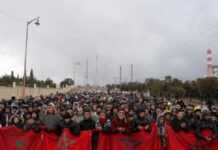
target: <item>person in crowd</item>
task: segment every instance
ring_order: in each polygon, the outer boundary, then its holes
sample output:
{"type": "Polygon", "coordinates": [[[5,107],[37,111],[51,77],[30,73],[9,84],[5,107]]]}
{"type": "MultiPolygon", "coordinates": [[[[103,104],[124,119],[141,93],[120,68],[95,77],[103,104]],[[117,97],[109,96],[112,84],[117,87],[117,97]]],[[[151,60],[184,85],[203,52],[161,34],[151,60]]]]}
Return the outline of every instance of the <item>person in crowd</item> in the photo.
{"type": "Polygon", "coordinates": [[[64,127],[65,128],[69,129],[73,135],[78,135],[76,136],[80,135],[80,128],[79,124],[73,121],[70,114],[68,113],[66,113],[63,117],[62,115],[63,119],[60,125],[63,131],[64,127]]]}
{"type": "MultiPolygon", "coordinates": [[[[80,127],[81,131],[92,130],[96,128],[96,123],[92,117],[92,113],[89,107],[88,109],[86,105],[86,108],[84,108],[84,112],[83,119],[80,123],[80,127]]],[[[92,139],[92,149],[94,149],[95,150],[97,146],[97,144],[98,134],[95,132],[93,132],[92,139]]]]}
{"type": "Polygon", "coordinates": [[[88,108],[84,108],[83,120],[81,121],[79,125],[80,125],[80,129],[83,130],[90,130],[95,129],[96,125],[96,123],[93,119],[91,114],[91,110],[88,108]]]}
{"type": "Polygon", "coordinates": [[[6,116],[4,111],[5,107],[6,106],[2,103],[0,103],[0,127],[2,127],[6,126],[6,116]]]}
{"type": "Polygon", "coordinates": [[[111,129],[111,122],[110,118],[107,118],[106,113],[104,111],[100,111],[102,112],[99,112],[99,118],[97,122],[96,123],[96,129],[99,131],[101,131],[105,133],[110,133],[111,129]]]}
{"type": "Polygon", "coordinates": [[[187,121],[188,125],[188,126],[190,129],[190,130],[194,131],[196,129],[196,125],[195,122],[196,122],[194,114],[194,106],[190,104],[190,105],[187,106],[185,110],[185,117],[187,121]]]}
{"type": "Polygon", "coordinates": [[[217,120],[216,116],[211,115],[209,110],[207,109],[203,110],[202,111],[202,115],[201,119],[196,122],[196,135],[199,140],[201,140],[201,141],[205,147],[206,148],[208,148],[215,138],[216,140],[217,138],[218,129],[217,126],[217,120]]]}
{"type": "Polygon", "coordinates": [[[13,126],[26,131],[32,130],[37,133],[43,130],[56,133],[60,135],[65,127],[69,129],[73,135],[80,135],[81,132],[89,130],[93,132],[93,149],[96,149],[98,134],[102,132],[109,134],[117,133],[128,134],[143,131],[150,133],[152,130],[152,125],[156,124],[158,129],[158,133],[161,139],[162,144],[166,147],[167,143],[167,126],[171,126],[177,132],[182,131],[186,132],[190,131],[194,131],[198,140],[203,141],[209,145],[213,140],[218,139],[218,108],[216,104],[206,104],[208,103],[196,104],[189,101],[185,102],[180,99],[170,99],[154,97],[146,97],[139,93],[121,92],[112,92],[108,93],[91,91],[87,92],[82,91],[75,93],[71,92],[66,94],[58,93],[49,96],[31,97],[27,97],[24,99],[17,99],[14,97],[8,100],[4,100],[0,102],[0,127],[4,127],[13,126]],[[205,130],[210,131],[205,134],[205,130]]]}
{"type": "Polygon", "coordinates": [[[171,124],[174,130],[177,131],[189,131],[188,120],[186,120],[185,113],[183,110],[178,110],[177,114],[175,115],[177,116],[174,116],[171,122],[171,124]]]}
{"type": "Polygon", "coordinates": [[[171,112],[169,111],[165,111],[164,114],[163,114],[166,125],[170,125],[174,117],[173,117],[171,112]]]}
{"type": "Polygon", "coordinates": [[[136,119],[137,118],[135,114],[134,113],[130,111],[127,116],[128,131],[129,134],[134,133],[138,131],[136,119]]]}
{"type": "Polygon", "coordinates": [[[118,112],[117,116],[113,118],[112,123],[111,129],[113,133],[127,133],[128,129],[128,124],[125,112],[123,109],[120,109],[118,112]]]}
{"type": "Polygon", "coordinates": [[[23,125],[24,125],[21,119],[17,116],[13,116],[11,119],[11,124],[9,124],[20,129],[23,129],[23,125]]]}
{"type": "Polygon", "coordinates": [[[167,147],[167,137],[165,128],[167,123],[166,124],[166,119],[164,115],[161,116],[160,115],[157,121],[158,133],[158,134],[160,138],[161,142],[161,144],[162,144],[164,149],[168,148],[167,147]]]}
{"type": "Polygon", "coordinates": [[[61,118],[60,114],[57,113],[57,110],[54,104],[55,103],[50,102],[48,105],[48,107],[45,107],[42,111],[41,113],[40,111],[39,117],[40,121],[44,127],[46,131],[51,132],[57,133],[59,136],[60,132],[61,122],[62,118],[61,118]]]}
{"type": "Polygon", "coordinates": [[[145,110],[140,108],[137,113],[137,116],[136,123],[138,131],[142,131],[143,130],[147,132],[151,132],[151,127],[152,119],[150,115],[147,110],[147,109],[145,110]]]}
{"type": "Polygon", "coordinates": [[[24,123],[23,128],[25,131],[29,131],[32,130],[37,133],[39,133],[41,131],[39,118],[37,113],[36,112],[32,112],[32,114],[30,113],[26,114],[24,118],[23,117],[24,123]]]}
{"type": "Polygon", "coordinates": [[[83,108],[79,108],[73,112],[73,115],[72,120],[77,123],[80,123],[83,119],[83,108]]]}

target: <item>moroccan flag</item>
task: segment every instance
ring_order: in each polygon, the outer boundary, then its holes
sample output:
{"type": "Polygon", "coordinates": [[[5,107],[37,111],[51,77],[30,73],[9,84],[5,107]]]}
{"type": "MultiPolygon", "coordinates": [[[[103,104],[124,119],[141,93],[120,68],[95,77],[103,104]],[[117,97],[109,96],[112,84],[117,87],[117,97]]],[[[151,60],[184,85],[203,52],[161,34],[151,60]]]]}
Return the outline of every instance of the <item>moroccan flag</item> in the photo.
{"type": "Polygon", "coordinates": [[[111,140],[111,134],[99,133],[98,144],[98,148],[96,149],[101,150],[112,150],[110,148],[111,144],[110,146],[111,140]]]}
{"type": "Polygon", "coordinates": [[[141,143],[138,143],[137,148],[137,150],[161,150],[161,146],[160,139],[157,133],[157,127],[158,126],[154,125],[153,124],[152,131],[153,132],[149,133],[143,131],[136,133],[135,133],[131,136],[132,138],[133,139],[137,141],[141,141],[141,143]]]}
{"type": "Polygon", "coordinates": [[[31,131],[25,132],[15,127],[11,127],[7,128],[1,128],[0,131],[0,149],[3,150],[35,150],[40,149],[40,143],[36,142],[33,142],[38,140],[40,136],[40,134],[35,134],[35,133],[31,131]]]}
{"type": "Polygon", "coordinates": [[[158,136],[157,135],[157,129],[156,125],[153,125],[152,128],[152,132],[150,133],[148,133],[144,131],[142,131],[128,135],[124,134],[108,134],[100,133],[98,146],[98,150],[161,150],[160,141],[158,136]]]}
{"type": "Polygon", "coordinates": [[[218,139],[214,141],[213,141],[211,146],[210,149],[211,150],[218,150],[218,139]]]}
{"type": "Polygon", "coordinates": [[[58,136],[54,133],[49,133],[42,131],[41,134],[42,145],[41,150],[57,150],[57,148],[58,136]]]}
{"type": "Polygon", "coordinates": [[[171,128],[173,127],[167,126],[168,143],[168,149],[171,150],[177,150],[175,149],[183,150],[187,150],[191,149],[190,150],[199,148],[199,146],[196,138],[194,133],[192,132],[184,132],[182,131],[176,132],[171,128]]]}
{"type": "Polygon", "coordinates": [[[91,142],[92,132],[90,131],[82,131],[79,136],[76,136],[72,134],[71,133],[69,129],[64,129],[64,130],[61,137],[60,138],[57,145],[57,150],[91,150],[91,142]]]}

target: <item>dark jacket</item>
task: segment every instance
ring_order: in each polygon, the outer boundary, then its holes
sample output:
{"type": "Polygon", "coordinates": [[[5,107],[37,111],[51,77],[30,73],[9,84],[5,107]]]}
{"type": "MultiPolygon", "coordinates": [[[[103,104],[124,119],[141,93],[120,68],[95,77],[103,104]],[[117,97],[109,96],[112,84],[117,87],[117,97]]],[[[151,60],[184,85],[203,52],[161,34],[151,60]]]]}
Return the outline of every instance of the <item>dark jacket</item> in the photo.
{"type": "Polygon", "coordinates": [[[25,123],[23,127],[24,130],[27,131],[32,130],[36,133],[39,133],[41,131],[40,124],[36,123],[31,124],[25,123]]]}
{"type": "Polygon", "coordinates": [[[184,118],[180,120],[175,117],[171,122],[172,128],[176,131],[185,131],[185,132],[190,130],[190,128],[187,120],[184,118]],[[184,125],[186,126],[181,126],[184,125]]]}
{"type": "Polygon", "coordinates": [[[109,119],[100,119],[98,120],[100,127],[101,125],[102,131],[102,132],[106,133],[110,133],[111,131],[111,120],[109,119]]]}
{"type": "Polygon", "coordinates": [[[81,121],[79,125],[80,125],[80,129],[83,130],[90,130],[95,129],[95,121],[90,118],[91,119],[85,119],[81,121]]]}
{"type": "Polygon", "coordinates": [[[62,121],[61,125],[60,123],[62,129],[67,128],[71,131],[71,133],[75,135],[79,135],[80,133],[80,128],[79,124],[73,121],[67,122],[62,121]]]}
{"type": "Polygon", "coordinates": [[[138,131],[136,120],[137,119],[132,119],[134,120],[128,121],[128,131],[129,133],[133,133],[138,131]]]}
{"type": "Polygon", "coordinates": [[[52,114],[46,114],[48,115],[40,113],[39,118],[41,122],[45,127],[47,131],[53,131],[57,130],[60,126],[61,121],[62,119],[60,115],[52,114]]]}
{"type": "Polygon", "coordinates": [[[4,127],[6,124],[6,117],[4,113],[5,112],[0,112],[0,124],[4,127]]]}
{"type": "MultiPolygon", "coordinates": [[[[136,120],[136,125],[137,127],[140,126],[144,127],[148,125],[149,127],[147,131],[150,132],[151,130],[151,119],[147,117],[140,118],[142,117],[138,116],[136,120]]],[[[137,129],[139,130],[138,127],[137,129]]]]}

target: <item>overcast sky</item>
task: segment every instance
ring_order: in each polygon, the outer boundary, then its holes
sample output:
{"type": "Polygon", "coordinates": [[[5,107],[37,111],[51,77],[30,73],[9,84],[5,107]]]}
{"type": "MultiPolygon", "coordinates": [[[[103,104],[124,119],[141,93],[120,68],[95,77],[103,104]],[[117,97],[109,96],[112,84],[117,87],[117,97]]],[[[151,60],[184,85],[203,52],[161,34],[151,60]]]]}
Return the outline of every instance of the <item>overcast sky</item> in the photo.
{"type": "Polygon", "coordinates": [[[28,71],[33,68],[36,76],[41,79],[50,77],[57,82],[66,77],[73,77],[73,63],[80,62],[81,66],[77,66],[76,73],[77,82],[84,83],[86,58],[89,58],[89,79],[90,83],[109,83],[114,82],[119,76],[119,66],[122,65],[123,69],[123,80],[130,81],[130,64],[134,64],[134,80],[142,81],[149,77],[162,78],[166,75],[171,75],[186,80],[204,76],[206,73],[206,52],[207,48],[212,48],[213,54],[214,64],[218,63],[218,0],[0,0],[0,75],[8,73],[12,70],[17,74],[23,75],[23,65],[25,41],[25,29],[26,21],[35,17],[40,16],[41,26],[31,25],[29,33],[28,54],[28,71]],[[98,75],[96,75],[96,55],[98,55],[98,75]]]}

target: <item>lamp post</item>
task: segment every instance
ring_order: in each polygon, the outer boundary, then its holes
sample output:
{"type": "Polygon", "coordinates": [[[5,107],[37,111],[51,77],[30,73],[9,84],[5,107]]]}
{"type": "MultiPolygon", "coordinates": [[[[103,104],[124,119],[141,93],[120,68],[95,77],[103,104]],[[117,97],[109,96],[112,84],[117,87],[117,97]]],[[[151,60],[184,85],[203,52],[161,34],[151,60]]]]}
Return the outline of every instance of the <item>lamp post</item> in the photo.
{"type": "Polygon", "coordinates": [[[21,96],[25,97],[25,93],[26,81],[26,75],[27,61],[27,54],[28,42],[28,38],[29,26],[31,23],[35,23],[35,25],[39,26],[40,25],[39,21],[39,17],[34,18],[32,20],[28,21],[27,20],[26,27],[26,35],[25,46],[25,50],[24,65],[24,70],[23,85],[23,95],[21,96]]]}

